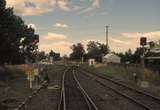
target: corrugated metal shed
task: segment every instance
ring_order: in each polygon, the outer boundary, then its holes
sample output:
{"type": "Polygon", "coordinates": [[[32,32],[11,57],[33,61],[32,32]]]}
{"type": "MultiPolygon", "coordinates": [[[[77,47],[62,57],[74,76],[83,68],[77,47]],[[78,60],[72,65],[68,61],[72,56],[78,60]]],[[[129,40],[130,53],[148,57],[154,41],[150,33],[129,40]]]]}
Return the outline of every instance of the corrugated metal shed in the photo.
{"type": "Polygon", "coordinates": [[[120,63],[121,59],[119,56],[112,53],[111,53],[107,54],[107,55],[103,57],[103,62],[110,63],[120,63]]]}

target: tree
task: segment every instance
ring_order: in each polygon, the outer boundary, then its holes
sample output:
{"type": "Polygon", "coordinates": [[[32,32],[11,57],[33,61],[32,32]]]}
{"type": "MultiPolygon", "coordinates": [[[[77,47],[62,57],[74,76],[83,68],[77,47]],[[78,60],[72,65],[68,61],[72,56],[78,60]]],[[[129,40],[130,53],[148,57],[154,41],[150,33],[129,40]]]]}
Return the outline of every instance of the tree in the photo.
{"type": "Polygon", "coordinates": [[[52,50],[49,52],[49,56],[53,58],[54,61],[57,61],[61,59],[60,57],[60,53],[57,53],[52,50]]]}
{"type": "Polygon", "coordinates": [[[6,1],[4,0],[0,0],[0,13],[4,10],[6,5],[6,1]]]}
{"type": "Polygon", "coordinates": [[[114,53],[116,54],[121,58],[121,62],[124,63],[128,62],[132,63],[136,63],[136,64],[141,62],[141,56],[142,56],[144,51],[143,48],[139,47],[139,49],[138,47],[134,53],[132,53],[131,49],[130,49],[124,53],[114,53]]]}
{"type": "Polygon", "coordinates": [[[46,55],[44,51],[40,51],[42,52],[38,52],[38,61],[42,61],[42,60],[46,59],[47,56],[46,55]]]}
{"type": "Polygon", "coordinates": [[[93,41],[90,41],[87,45],[87,49],[88,53],[87,54],[88,58],[93,58],[97,60],[95,61],[99,61],[99,60],[101,57],[100,53],[101,55],[100,50],[98,43],[93,41]]]}
{"type": "Polygon", "coordinates": [[[141,56],[143,55],[144,51],[145,50],[141,47],[140,47],[138,48],[137,48],[133,55],[133,63],[140,63],[141,61],[141,56]]]}
{"type": "Polygon", "coordinates": [[[118,53],[112,52],[117,55],[121,58],[121,62],[123,63],[127,63],[127,62],[131,63],[135,62],[133,61],[134,57],[133,55],[135,54],[132,54],[132,50],[130,49],[129,49],[124,53],[120,52],[122,53],[118,53]]]}
{"type": "Polygon", "coordinates": [[[85,51],[83,45],[81,43],[77,43],[77,44],[72,45],[71,50],[72,48],[72,54],[71,52],[70,57],[72,60],[76,60],[80,61],[84,55],[85,53],[85,51]]]}
{"type": "Polygon", "coordinates": [[[97,59],[95,60],[101,62],[102,61],[102,57],[108,53],[109,51],[108,47],[104,44],[98,43],[100,42],[91,41],[87,44],[87,48],[88,54],[87,52],[88,56],[87,54],[88,58],[92,58],[97,59]]]}
{"type": "Polygon", "coordinates": [[[100,50],[101,54],[106,55],[108,53],[109,53],[110,50],[109,50],[108,46],[104,45],[106,44],[101,44],[99,43],[100,50]]]}
{"type": "Polygon", "coordinates": [[[52,49],[49,53],[49,56],[53,57],[55,53],[55,51],[54,53],[52,49]]]}
{"type": "Polygon", "coordinates": [[[125,57],[124,61],[127,62],[132,62],[132,53],[131,49],[127,49],[129,50],[125,52],[125,56],[124,59],[125,57]]]}
{"type": "Polygon", "coordinates": [[[24,63],[25,59],[26,58],[31,59],[33,62],[35,59],[35,51],[36,51],[38,47],[37,44],[39,42],[35,42],[36,39],[38,41],[39,36],[34,34],[34,29],[28,27],[20,17],[15,15],[13,11],[13,8],[5,8],[6,3],[5,0],[1,0],[0,3],[0,64],[9,63],[15,64],[20,63],[24,63]]]}
{"type": "Polygon", "coordinates": [[[124,53],[120,52],[122,53],[117,53],[113,52],[121,58],[121,62],[124,63],[128,62],[131,63],[133,62],[133,56],[132,51],[133,50],[129,49],[124,53]]]}

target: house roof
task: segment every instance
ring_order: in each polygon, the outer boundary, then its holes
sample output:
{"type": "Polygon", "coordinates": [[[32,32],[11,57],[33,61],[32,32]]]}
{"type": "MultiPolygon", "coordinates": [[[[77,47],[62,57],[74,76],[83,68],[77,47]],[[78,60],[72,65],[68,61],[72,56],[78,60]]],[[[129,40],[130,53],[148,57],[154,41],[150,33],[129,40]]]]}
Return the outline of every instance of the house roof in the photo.
{"type": "Polygon", "coordinates": [[[147,53],[146,53],[145,57],[160,57],[160,52],[158,53],[153,52],[149,52],[147,53]]]}
{"type": "Polygon", "coordinates": [[[150,51],[151,52],[156,53],[160,53],[160,47],[153,47],[155,48],[151,48],[150,51]]]}
{"type": "Polygon", "coordinates": [[[116,57],[121,58],[119,56],[112,53],[110,53],[105,56],[103,57],[105,58],[116,57]]]}

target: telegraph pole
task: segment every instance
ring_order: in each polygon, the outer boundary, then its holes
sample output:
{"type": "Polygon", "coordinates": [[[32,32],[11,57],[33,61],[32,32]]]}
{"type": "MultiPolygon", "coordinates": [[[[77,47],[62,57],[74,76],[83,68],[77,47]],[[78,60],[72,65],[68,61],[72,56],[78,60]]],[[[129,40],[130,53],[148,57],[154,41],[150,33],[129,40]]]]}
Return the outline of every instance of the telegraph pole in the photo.
{"type": "Polygon", "coordinates": [[[109,26],[106,26],[106,45],[108,49],[109,42],[108,41],[108,36],[109,32],[108,29],[109,31],[109,26]]]}
{"type": "MultiPolygon", "coordinates": [[[[108,50],[109,46],[109,41],[108,37],[109,31],[108,33],[109,27],[110,26],[106,26],[106,47],[108,50]]],[[[101,59],[103,63],[104,61],[104,55],[106,54],[102,54],[101,58],[103,59],[101,59]]]]}

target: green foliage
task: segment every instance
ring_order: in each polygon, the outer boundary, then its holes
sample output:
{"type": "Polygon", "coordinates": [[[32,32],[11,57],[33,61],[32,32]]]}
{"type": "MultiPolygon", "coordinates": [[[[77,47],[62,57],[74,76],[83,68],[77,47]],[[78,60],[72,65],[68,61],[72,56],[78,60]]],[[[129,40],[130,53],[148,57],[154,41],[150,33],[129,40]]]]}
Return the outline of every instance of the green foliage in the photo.
{"type": "Polygon", "coordinates": [[[61,59],[60,57],[60,53],[57,53],[52,50],[49,52],[49,56],[53,58],[54,61],[57,61],[61,59]]]}
{"type": "Polygon", "coordinates": [[[70,58],[73,60],[79,60],[80,61],[84,55],[85,53],[85,51],[83,45],[80,43],[72,45],[71,49],[72,49],[73,52],[70,54],[70,58]]]}
{"type": "Polygon", "coordinates": [[[87,45],[87,54],[85,51],[84,46],[80,43],[79,43],[72,45],[71,50],[72,48],[72,53],[70,55],[70,59],[80,61],[81,61],[83,57],[84,60],[89,60],[87,59],[92,58],[96,59],[96,61],[101,62],[102,60],[102,56],[106,55],[109,51],[109,48],[104,44],[98,43],[100,42],[90,41],[87,45]]]}
{"type": "Polygon", "coordinates": [[[132,53],[131,49],[130,49],[124,53],[114,53],[121,57],[121,62],[124,63],[128,62],[131,63],[140,63],[141,61],[141,56],[142,56],[144,51],[143,48],[140,47],[139,49],[138,47],[134,53],[132,53]]]}
{"type": "Polygon", "coordinates": [[[38,53],[38,60],[41,61],[45,59],[46,59],[47,56],[46,55],[44,51],[42,51],[38,53]]]}
{"type": "Polygon", "coordinates": [[[34,53],[37,48],[37,43],[33,44],[33,40],[38,39],[34,37],[36,36],[33,29],[27,26],[21,18],[21,17],[15,15],[12,8],[5,8],[5,4],[6,4],[4,0],[1,0],[0,3],[1,8],[0,9],[0,64],[6,63],[10,63],[14,64],[19,63],[24,63],[25,59],[26,58],[30,59],[33,61],[35,57],[34,58],[34,53]]]}
{"type": "Polygon", "coordinates": [[[99,42],[90,41],[87,45],[87,47],[88,55],[93,58],[96,58],[100,53],[100,49],[98,43],[99,42]]]}
{"type": "MultiPolygon", "coordinates": [[[[121,58],[121,62],[124,63],[128,62],[131,63],[140,63],[141,61],[141,56],[142,58],[143,54],[146,54],[144,55],[145,57],[152,56],[159,56],[159,53],[157,52],[151,52],[150,50],[154,48],[157,48],[157,50],[160,46],[159,40],[158,42],[154,42],[152,41],[148,43],[148,47],[139,47],[134,51],[136,52],[132,53],[131,49],[130,49],[124,53],[117,53],[113,52],[116,54],[120,56],[121,58]]],[[[150,64],[154,64],[155,60],[154,62],[150,61],[153,62],[150,64]]],[[[146,63],[149,61],[145,60],[146,63]]],[[[155,61],[160,62],[158,60],[155,61]]]]}
{"type": "Polygon", "coordinates": [[[132,80],[133,82],[133,73],[136,73],[138,77],[138,80],[142,80],[143,78],[143,71],[141,67],[131,66],[126,66],[119,64],[115,65],[117,64],[109,64],[106,66],[99,67],[95,68],[99,70],[98,71],[107,75],[110,76],[118,78],[128,80],[132,80]]]}
{"type": "Polygon", "coordinates": [[[102,60],[102,56],[106,55],[109,51],[109,48],[104,44],[98,43],[100,42],[90,41],[87,45],[87,52],[88,50],[87,57],[89,58],[93,58],[97,60],[95,61],[101,62],[102,60]]]}
{"type": "Polygon", "coordinates": [[[6,5],[6,1],[4,0],[0,0],[0,12],[4,10],[6,5]]]}
{"type": "Polygon", "coordinates": [[[133,63],[140,63],[141,61],[141,56],[143,55],[144,51],[144,49],[142,48],[137,48],[134,54],[133,55],[133,63]]]}

